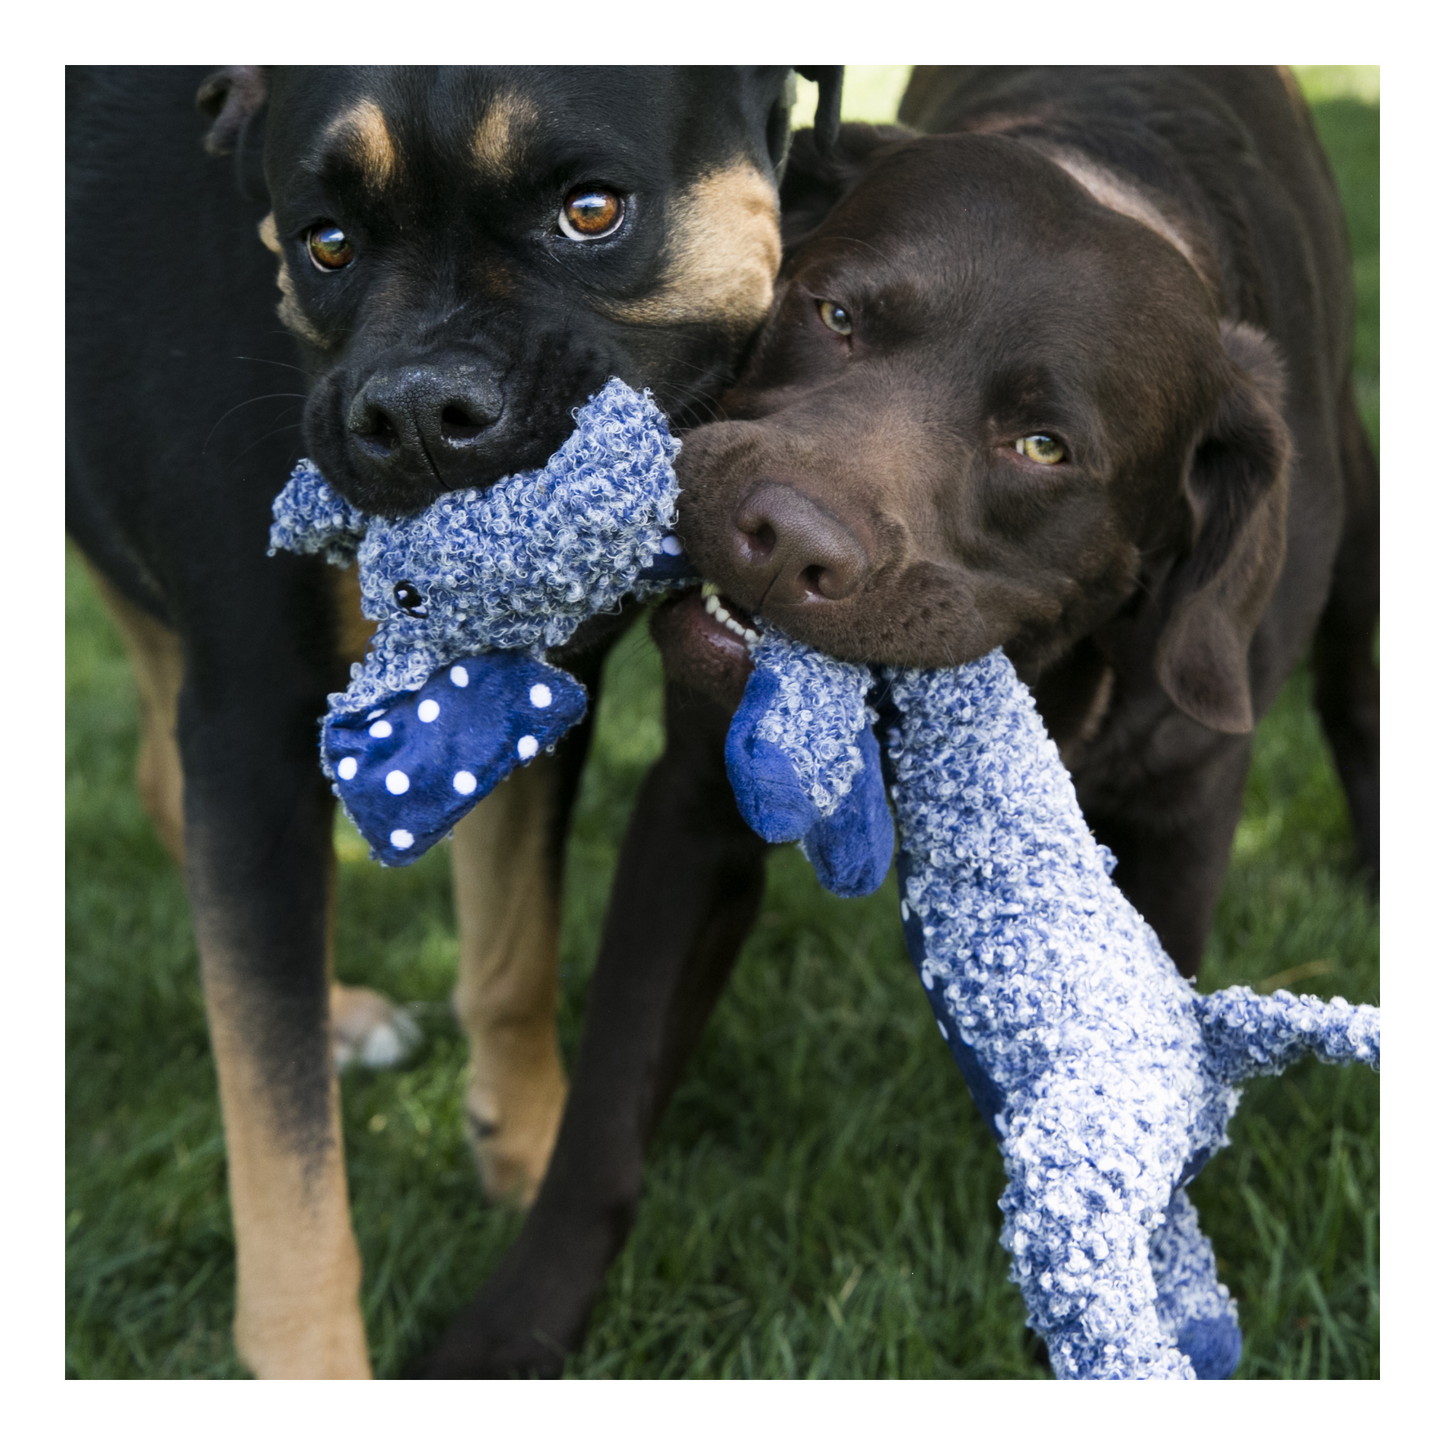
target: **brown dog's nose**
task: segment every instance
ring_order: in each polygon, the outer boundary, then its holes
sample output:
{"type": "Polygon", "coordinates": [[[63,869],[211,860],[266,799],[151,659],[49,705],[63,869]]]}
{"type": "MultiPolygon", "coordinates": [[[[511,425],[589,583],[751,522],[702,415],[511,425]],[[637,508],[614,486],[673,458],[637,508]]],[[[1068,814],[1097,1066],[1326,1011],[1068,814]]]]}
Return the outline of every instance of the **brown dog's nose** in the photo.
{"type": "Polygon", "coordinates": [[[756,585],[758,603],[801,603],[814,596],[830,600],[846,599],[860,588],[868,569],[868,553],[854,532],[810,498],[790,486],[767,481],[752,488],[735,513],[735,553],[756,585]]]}

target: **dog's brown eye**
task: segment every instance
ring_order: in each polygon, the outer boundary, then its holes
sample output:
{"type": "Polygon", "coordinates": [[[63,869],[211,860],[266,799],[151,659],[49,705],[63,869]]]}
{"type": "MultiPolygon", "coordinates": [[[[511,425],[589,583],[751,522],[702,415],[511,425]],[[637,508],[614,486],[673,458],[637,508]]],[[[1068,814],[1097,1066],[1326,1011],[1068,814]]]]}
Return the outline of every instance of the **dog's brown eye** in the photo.
{"type": "Polygon", "coordinates": [[[562,233],[572,240],[592,240],[611,234],[621,223],[624,213],[624,205],[621,197],[607,188],[595,185],[585,185],[573,189],[567,196],[558,215],[558,226],[562,233]]]}
{"type": "Polygon", "coordinates": [[[1065,449],[1062,443],[1055,438],[1046,434],[1036,434],[1017,439],[1013,445],[1016,451],[1034,461],[1046,465],[1055,465],[1065,460],[1065,449]]]}
{"type": "Polygon", "coordinates": [[[852,331],[852,322],[847,311],[838,304],[825,300],[818,303],[819,314],[825,326],[839,335],[848,336],[852,331]]]}
{"type": "Polygon", "coordinates": [[[352,244],[343,231],[334,224],[327,222],[312,228],[307,237],[307,246],[311,259],[318,269],[329,271],[339,270],[350,264],[354,255],[352,244]]]}

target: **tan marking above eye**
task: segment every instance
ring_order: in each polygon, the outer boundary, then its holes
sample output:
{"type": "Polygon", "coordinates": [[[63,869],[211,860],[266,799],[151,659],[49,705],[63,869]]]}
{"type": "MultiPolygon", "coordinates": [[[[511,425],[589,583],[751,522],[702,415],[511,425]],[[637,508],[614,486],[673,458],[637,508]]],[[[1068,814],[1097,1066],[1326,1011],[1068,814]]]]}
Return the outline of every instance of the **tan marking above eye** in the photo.
{"type": "Polygon", "coordinates": [[[377,189],[391,181],[398,164],[397,151],[383,112],[373,100],[362,100],[340,114],[328,125],[324,139],[326,143],[338,142],[344,145],[360,165],[368,186],[377,189]]]}
{"type": "Polygon", "coordinates": [[[570,239],[583,241],[602,238],[615,232],[621,224],[625,211],[625,203],[617,193],[601,185],[585,185],[574,188],[567,196],[558,214],[557,223],[562,233],[570,239]]]}
{"type": "Polygon", "coordinates": [[[850,336],[853,330],[853,325],[848,311],[834,301],[822,300],[817,303],[819,315],[826,327],[840,336],[850,336]]]}
{"type": "Polygon", "coordinates": [[[1066,457],[1065,447],[1059,440],[1046,434],[1033,434],[1018,439],[1013,443],[1015,451],[1035,462],[1046,465],[1056,465],[1064,461],[1066,457]]]}
{"type": "Polygon", "coordinates": [[[472,152],[476,163],[496,180],[510,177],[522,160],[526,145],[526,131],[540,120],[538,109],[529,98],[516,94],[503,94],[491,103],[473,133],[472,152]]]}

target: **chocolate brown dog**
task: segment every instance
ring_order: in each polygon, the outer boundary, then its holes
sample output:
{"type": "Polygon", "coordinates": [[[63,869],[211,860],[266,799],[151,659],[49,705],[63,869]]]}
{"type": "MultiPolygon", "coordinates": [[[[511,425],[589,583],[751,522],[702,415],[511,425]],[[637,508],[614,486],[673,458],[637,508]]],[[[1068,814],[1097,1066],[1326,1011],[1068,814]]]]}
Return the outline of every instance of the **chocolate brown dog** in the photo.
{"type": "MultiPolygon", "coordinates": [[[[1274,71],[919,70],[901,112],[938,136],[847,127],[832,163],[799,144],[790,167],[784,209],[794,233],[771,313],[740,383],[724,399],[729,421],[693,432],[680,458],[685,540],[735,619],[758,614],[813,645],[852,660],[922,667],[961,663],[1002,644],[1028,681],[1073,773],[1090,826],[1119,856],[1117,879],[1186,974],[1197,970],[1239,814],[1253,726],[1313,639],[1317,703],[1351,805],[1362,865],[1378,862],[1378,682],[1371,649],[1378,608],[1378,479],[1353,402],[1349,373],[1352,301],[1343,218],[1299,93],[1274,71]]],[[[693,601],[662,622],[670,666],[727,697],[746,673],[742,643],[693,601]]]]}
{"type": "MultiPolygon", "coordinates": [[[[788,67],[239,67],[218,71],[71,68],[68,74],[68,253],[67,518],[129,647],[143,704],[140,790],[162,836],[187,873],[221,1093],[238,1258],[237,1350],[259,1376],[364,1376],[370,1369],[357,1293],[361,1267],[349,1221],[329,1023],[355,992],[328,993],[332,801],[317,764],[317,720],[366,637],[354,591],[314,559],[266,555],[271,501],[299,454],[315,457],[338,490],[369,511],[405,515],[459,484],[481,485],[544,460],[573,428],[571,412],[612,375],[652,389],[681,425],[723,387],[768,304],[780,254],[776,186],[789,138],[791,87],[788,67]]],[[[530,1198],[547,1162],[566,1090],[554,1035],[560,847],[588,736],[583,726],[559,750],[497,791],[456,830],[454,853],[461,956],[456,1004],[473,1049],[467,1105],[484,1182],[493,1195],[530,1198]]],[[[673,860],[694,859],[700,886],[677,893],[654,960],[677,973],[705,965],[718,941],[691,926],[698,906],[714,907],[715,840],[661,839],[673,860]]],[[[593,687],[625,616],[574,640],[567,665],[593,687]]],[[[819,71],[821,124],[836,124],[842,68],[819,71]]]]}
{"type": "Polygon", "coordinates": [[[799,137],[783,185],[784,264],[769,316],[724,407],[729,419],[689,433],[679,459],[684,539],[721,598],[692,593],[656,612],[652,626],[671,678],[668,749],[644,785],[623,850],[558,1148],[522,1234],[428,1365],[435,1373],[558,1374],[636,1212],[650,1130],[725,978],[761,895],[762,847],[740,823],[722,770],[722,729],[747,680],[746,621],[756,614],[843,658],[900,664],[958,664],[1002,644],[1028,679],[1071,768],[1091,827],[1120,857],[1116,877],[1186,973],[1195,972],[1224,876],[1257,719],[1313,639],[1317,703],[1350,801],[1362,865],[1378,865],[1378,680],[1371,649],[1378,610],[1378,476],[1350,394],[1351,285],[1341,207],[1302,100],[1286,75],[1256,70],[919,70],[904,99],[901,117],[938,136],[847,126],[828,159],[799,137]],[[660,899],[707,895],[688,919],[707,946],[685,970],[669,965],[653,919],[660,899]],[[702,698],[715,700],[705,726],[675,726],[702,698]]]}

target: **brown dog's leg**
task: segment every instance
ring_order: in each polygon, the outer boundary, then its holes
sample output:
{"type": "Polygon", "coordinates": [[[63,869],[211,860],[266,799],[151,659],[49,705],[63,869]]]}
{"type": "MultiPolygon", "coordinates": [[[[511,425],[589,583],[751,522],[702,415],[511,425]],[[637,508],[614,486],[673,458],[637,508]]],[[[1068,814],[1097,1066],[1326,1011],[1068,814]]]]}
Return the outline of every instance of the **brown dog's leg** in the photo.
{"type": "Polygon", "coordinates": [[[567,1094],[556,1031],[559,898],[551,835],[559,782],[557,759],[543,756],[507,779],[454,828],[453,869],[460,952],[455,1006],[471,1048],[466,1107],[469,1131],[487,1195],[530,1205],[547,1167],[567,1094]]]}
{"type": "Polygon", "coordinates": [[[724,984],[762,898],[765,846],[739,817],[723,765],[723,744],[730,717],[723,709],[668,691],[668,749],[644,781],[619,861],[569,1098],[553,1158],[523,1231],[474,1302],[457,1318],[434,1354],[416,1368],[433,1377],[556,1375],[580,1339],[594,1299],[633,1222],[641,1192],[645,1150],[684,1064],[724,984]]]}
{"type": "Polygon", "coordinates": [[[1121,798],[1117,790],[1102,804],[1091,790],[1087,773],[1074,775],[1084,815],[1096,839],[1110,848],[1118,858],[1114,881],[1151,926],[1182,974],[1194,978],[1202,959],[1216,905],[1227,874],[1233,836],[1238,823],[1250,761],[1252,736],[1218,734],[1181,718],[1175,740],[1187,730],[1196,738],[1193,754],[1168,773],[1138,783],[1132,798],[1121,798]]]}
{"type": "Polygon", "coordinates": [[[1377,885],[1380,853],[1379,788],[1380,748],[1379,673],[1373,653],[1380,606],[1380,526],[1379,468],[1358,415],[1351,384],[1347,379],[1340,405],[1340,452],[1345,491],[1345,523],[1326,607],[1317,629],[1313,649],[1314,699],[1351,812],[1359,864],[1367,878],[1377,885]]]}

